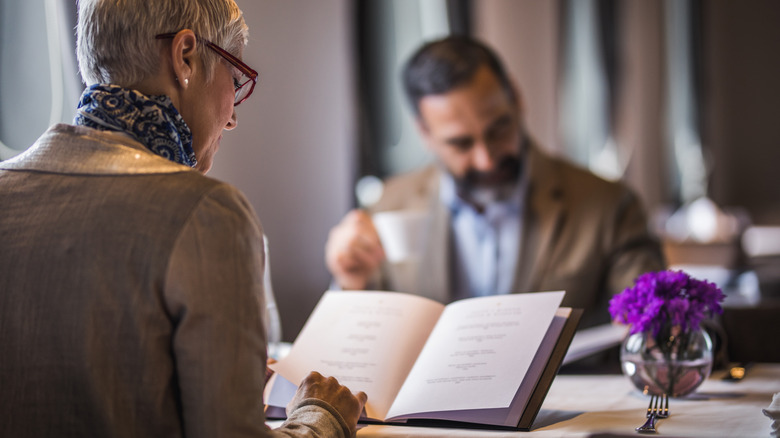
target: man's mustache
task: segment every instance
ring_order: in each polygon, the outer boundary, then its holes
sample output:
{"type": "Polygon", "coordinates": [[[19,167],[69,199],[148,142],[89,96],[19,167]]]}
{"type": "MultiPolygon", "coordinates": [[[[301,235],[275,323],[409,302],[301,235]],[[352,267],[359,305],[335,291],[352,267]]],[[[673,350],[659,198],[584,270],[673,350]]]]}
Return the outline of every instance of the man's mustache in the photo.
{"type": "Polygon", "coordinates": [[[519,177],[520,169],[520,159],[515,156],[505,156],[492,171],[482,172],[472,169],[467,172],[463,177],[459,179],[458,184],[462,189],[495,187],[515,183],[519,177]]]}

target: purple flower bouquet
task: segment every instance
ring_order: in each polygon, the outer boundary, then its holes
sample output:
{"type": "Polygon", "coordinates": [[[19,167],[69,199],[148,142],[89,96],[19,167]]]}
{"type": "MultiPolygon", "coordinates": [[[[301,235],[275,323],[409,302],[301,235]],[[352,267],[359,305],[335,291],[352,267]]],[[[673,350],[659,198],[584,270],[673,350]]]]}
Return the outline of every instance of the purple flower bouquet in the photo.
{"type": "Polygon", "coordinates": [[[700,325],[705,319],[723,312],[720,303],[724,298],[723,292],[713,283],[692,278],[682,271],[662,271],[643,274],[636,279],[634,285],[611,299],[609,311],[616,322],[630,325],[630,335],[624,342],[621,351],[621,360],[624,372],[640,390],[655,394],[665,393],[673,397],[681,397],[695,390],[710,373],[712,364],[712,341],[700,325]]]}

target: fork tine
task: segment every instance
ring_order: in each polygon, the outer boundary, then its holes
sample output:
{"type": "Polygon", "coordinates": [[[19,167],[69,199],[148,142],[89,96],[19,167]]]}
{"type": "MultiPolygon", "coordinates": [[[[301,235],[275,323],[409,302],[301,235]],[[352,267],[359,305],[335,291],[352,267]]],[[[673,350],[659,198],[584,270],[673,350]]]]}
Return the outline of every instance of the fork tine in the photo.
{"type": "Polygon", "coordinates": [[[650,401],[647,409],[646,418],[649,418],[653,413],[658,411],[654,408],[654,404],[658,405],[657,404],[657,399],[655,395],[651,395],[650,401]]]}
{"type": "Polygon", "coordinates": [[[666,418],[669,416],[668,395],[664,393],[663,395],[662,393],[661,399],[662,409],[657,414],[658,418],[666,418]]]}

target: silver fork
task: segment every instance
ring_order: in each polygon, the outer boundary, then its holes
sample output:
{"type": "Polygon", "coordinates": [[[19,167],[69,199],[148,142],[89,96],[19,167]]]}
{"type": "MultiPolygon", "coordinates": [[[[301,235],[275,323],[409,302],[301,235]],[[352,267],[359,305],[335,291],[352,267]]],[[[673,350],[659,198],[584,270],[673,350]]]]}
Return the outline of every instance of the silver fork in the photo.
{"type": "Polygon", "coordinates": [[[647,410],[647,415],[646,413],[647,421],[641,426],[636,428],[635,430],[640,433],[655,433],[656,429],[655,425],[657,419],[661,419],[668,418],[669,414],[668,403],[668,398],[666,394],[660,396],[652,395],[647,410]]]}

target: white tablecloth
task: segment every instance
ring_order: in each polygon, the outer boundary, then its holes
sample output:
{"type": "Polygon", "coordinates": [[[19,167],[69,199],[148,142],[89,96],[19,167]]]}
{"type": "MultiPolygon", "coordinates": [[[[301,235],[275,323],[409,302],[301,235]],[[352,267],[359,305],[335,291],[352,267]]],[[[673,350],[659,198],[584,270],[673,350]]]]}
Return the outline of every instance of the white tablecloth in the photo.
{"type": "MultiPolygon", "coordinates": [[[[358,437],[519,437],[542,436],[546,437],[639,436],[633,429],[643,423],[648,397],[635,390],[626,377],[621,375],[589,376],[559,375],[555,379],[531,432],[522,432],[395,426],[365,426],[359,430],[358,437]]],[[[693,395],[686,398],[670,400],[670,417],[657,422],[658,436],[709,437],[768,437],[771,431],[771,420],[761,412],[770,405],[774,393],[780,392],[780,364],[757,364],[748,370],[746,378],[738,382],[722,381],[724,372],[715,372],[693,395]]]]}

